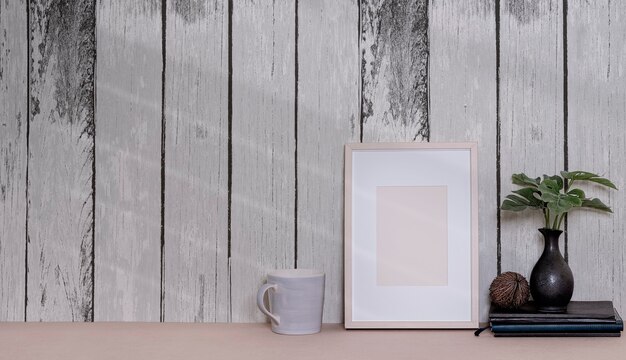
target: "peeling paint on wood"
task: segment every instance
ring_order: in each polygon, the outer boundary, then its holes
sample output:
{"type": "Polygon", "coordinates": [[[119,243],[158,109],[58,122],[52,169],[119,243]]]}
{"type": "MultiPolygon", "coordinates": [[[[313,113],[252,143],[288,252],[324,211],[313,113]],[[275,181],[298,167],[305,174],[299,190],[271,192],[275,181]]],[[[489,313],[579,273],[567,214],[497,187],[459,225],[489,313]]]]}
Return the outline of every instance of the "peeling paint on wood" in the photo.
{"type": "Polygon", "coordinates": [[[166,107],[165,214],[165,242],[164,321],[224,322],[228,320],[229,299],[228,260],[228,82],[228,2],[224,0],[176,1],[169,5],[167,15],[166,107]],[[190,21],[193,17],[201,15],[203,21],[190,21]]]}
{"type": "Polygon", "coordinates": [[[626,204],[626,166],[623,161],[626,148],[624,141],[626,110],[626,38],[626,2],[605,0],[594,2],[569,2],[567,19],[568,31],[568,128],[570,169],[592,171],[603,175],[614,181],[619,191],[607,190],[598,186],[585,186],[587,196],[600,198],[611,206],[614,213],[608,214],[584,210],[572,212],[568,217],[569,264],[573,271],[575,280],[574,299],[585,300],[613,300],[619,313],[626,312],[626,265],[624,261],[626,250],[624,243],[626,204]]]}
{"type": "Polygon", "coordinates": [[[169,7],[173,10],[169,17],[176,15],[184,23],[194,23],[204,19],[208,16],[214,16],[217,14],[223,14],[225,7],[223,1],[211,1],[210,3],[206,0],[174,0],[173,5],[169,7]],[[209,11],[213,13],[208,14],[209,11]],[[206,5],[212,5],[209,7],[206,5]]]}
{"type": "Polygon", "coordinates": [[[28,299],[43,299],[28,303],[27,320],[40,321],[89,321],[93,319],[92,278],[93,210],[92,171],[94,151],[94,77],[95,55],[95,3],[91,0],[68,1],[30,1],[31,70],[30,97],[31,103],[28,196],[29,205],[28,224],[29,250],[28,299]]]}
{"type": "Polygon", "coordinates": [[[96,176],[95,301],[95,320],[159,321],[161,293],[161,168],[162,44],[162,23],[159,0],[131,1],[98,1],[97,14],[97,47],[98,51],[97,84],[98,103],[97,107],[96,176]]]}
{"type": "Polygon", "coordinates": [[[483,0],[470,2],[461,2],[454,0],[432,1],[429,6],[430,12],[430,71],[430,140],[437,142],[462,141],[478,141],[479,161],[478,178],[479,194],[480,284],[480,321],[488,321],[489,304],[488,291],[489,285],[496,275],[497,266],[496,215],[498,205],[496,198],[496,117],[496,79],[495,8],[491,1],[483,0]]]}
{"type": "MultiPolygon", "coordinates": [[[[513,1],[502,2],[501,10],[500,57],[501,61],[500,72],[501,164],[501,192],[502,198],[518,187],[511,184],[511,174],[523,172],[531,176],[540,176],[544,174],[553,174],[563,169],[564,164],[563,85],[563,10],[561,1],[535,1],[532,5],[520,5],[513,1]]],[[[538,259],[543,248],[543,239],[536,229],[544,226],[541,212],[510,213],[503,210],[501,220],[501,257],[502,271],[516,271],[529,278],[532,268],[538,259]]]]}
{"type": "Polygon", "coordinates": [[[295,9],[293,0],[278,0],[271,3],[267,1],[257,3],[238,1],[233,1],[232,50],[233,77],[232,82],[232,134],[231,273],[232,322],[261,321],[266,319],[257,308],[255,298],[257,289],[264,281],[268,271],[278,268],[293,268],[295,255],[295,122],[295,9]]]}
{"type": "Polygon", "coordinates": [[[362,82],[362,113],[363,141],[424,141],[429,139],[427,81],[428,73],[428,0],[363,0],[361,4],[361,37],[362,66],[361,70],[362,82]]]}
{"type": "Polygon", "coordinates": [[[300,0],[298,6],[298,133],[297,182],[298,186],[297,223],[298,237],[298,267],[319,269],[326,273],[326,282],[324,313],[324,322],[343,322],[343,152],[345,143],[358,142],[360,137],[359,116],[359,77],[358,24],[359,9],[357,1],[311,0],[300,0]]]}
{"type": "Polygon", "coordinates": [[[503,1],[503,10],[507,12],[510,15],[511,19],[517,20],[521,24],[528,24],[542,15],[543,8],[540,8],[540,1],[534,0],[511,0],[507,1],[503,1]]]}
{"type": "Polygon", "coordinates": [[[0,4],[0,321],[24,321],[25,291],[26,187],[27,152],[27,28],[27,14],[25,1],[16,0],[0,4]]]}

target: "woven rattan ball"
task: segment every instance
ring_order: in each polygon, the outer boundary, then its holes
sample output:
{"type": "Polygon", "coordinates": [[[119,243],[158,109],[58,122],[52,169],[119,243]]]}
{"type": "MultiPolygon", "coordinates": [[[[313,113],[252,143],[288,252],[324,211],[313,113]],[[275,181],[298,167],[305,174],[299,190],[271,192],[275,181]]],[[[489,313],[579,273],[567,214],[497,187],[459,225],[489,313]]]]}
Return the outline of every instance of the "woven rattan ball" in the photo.
{"type": "Polygon", "coordinates": [[[518,308],[528,302],[530,294],[529,283],[521,274],[514,272],[505,272],[495,278],[491,284],[490,289],[490,297],[492,302],[498,306],[503,308],[510,309],[518,308]]]}

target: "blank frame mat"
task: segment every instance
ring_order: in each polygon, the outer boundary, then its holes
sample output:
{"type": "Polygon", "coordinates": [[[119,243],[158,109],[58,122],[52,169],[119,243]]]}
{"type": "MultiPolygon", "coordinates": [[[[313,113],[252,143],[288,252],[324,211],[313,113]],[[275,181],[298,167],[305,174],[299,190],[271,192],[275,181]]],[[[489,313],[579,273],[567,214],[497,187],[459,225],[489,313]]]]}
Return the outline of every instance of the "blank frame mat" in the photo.
{"type": "Polygon", "coordinates": [[[471,179],[471,149],[395,149],[391,150],[352,150],[352,236],[351,240],[352,262],[352,321],[472,321],[472,312],[471,179]],[[411,264],[412,260],[430,257],[430,263],[411,264]],[[422,217],[415,225],[409,220],[416,216],[422,217]],[[390,240],[379,247],[383,236],[390,240]],[[428,213],[429,219],[422,219],[428,213]],[[422,274],[412,274],[413,270],[422,274]],[[441,241],[444,236],[448,241],[441,241]]]}

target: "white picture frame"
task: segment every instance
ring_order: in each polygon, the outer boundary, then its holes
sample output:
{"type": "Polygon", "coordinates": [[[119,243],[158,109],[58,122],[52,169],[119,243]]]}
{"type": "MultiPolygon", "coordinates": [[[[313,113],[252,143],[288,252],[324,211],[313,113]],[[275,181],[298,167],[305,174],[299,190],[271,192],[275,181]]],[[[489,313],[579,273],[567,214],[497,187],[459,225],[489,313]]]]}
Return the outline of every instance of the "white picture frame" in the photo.
{"type": "Polygon", "coordinates": [[[367,144],[346,144],[345,149],[345,323],[346,329],[369,328],[475,328],[479,327],[478,272],[478,214],[477,143],[371,143],[367,144]]]}

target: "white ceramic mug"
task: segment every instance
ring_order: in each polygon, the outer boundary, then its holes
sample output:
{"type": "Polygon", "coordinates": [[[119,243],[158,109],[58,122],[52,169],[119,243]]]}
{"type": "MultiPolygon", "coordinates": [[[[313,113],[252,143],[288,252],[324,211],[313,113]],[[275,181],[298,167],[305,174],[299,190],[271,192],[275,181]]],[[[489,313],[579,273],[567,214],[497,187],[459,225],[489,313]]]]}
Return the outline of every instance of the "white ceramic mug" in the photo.
{"type": "Polygon", "coordinates": [[[260,310],[270,318],[272,331],[279,334],[296,335],[312,334],[320,331],[322,319],[324,296],[325,273],[316,270],[304,269],[275,270],[267,275],[267,283],[261,286],[257,294],[257,304],[260,310]],[[264,298],[267,291],[269,296],[269,310],[265,307],[264,298]]]}

